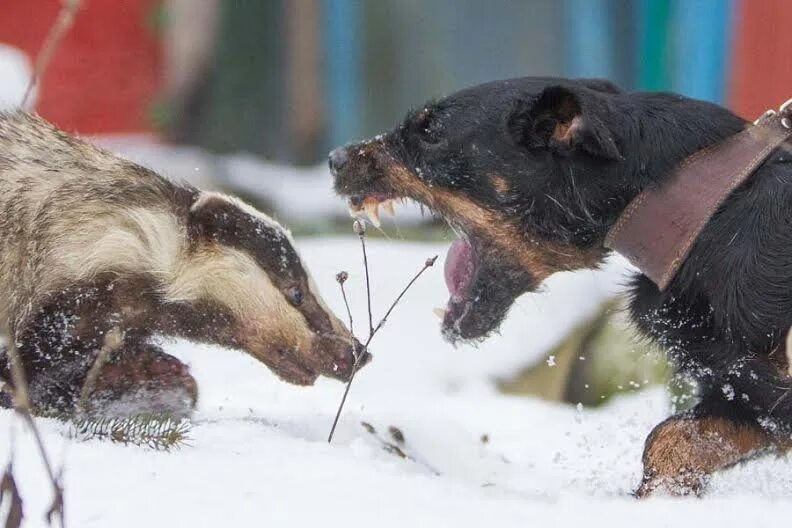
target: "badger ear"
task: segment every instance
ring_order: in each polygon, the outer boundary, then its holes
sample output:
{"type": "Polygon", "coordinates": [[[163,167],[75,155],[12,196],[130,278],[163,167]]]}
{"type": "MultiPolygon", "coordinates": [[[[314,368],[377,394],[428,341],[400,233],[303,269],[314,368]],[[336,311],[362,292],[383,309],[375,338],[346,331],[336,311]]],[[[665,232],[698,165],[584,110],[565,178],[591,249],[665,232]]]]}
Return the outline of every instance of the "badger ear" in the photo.
{"type": "Polygon", "coordinates": [[[559,153],[566,154],[579,150],[598,157],[611,160],[619,160],[623,159],[610,131],[593,109],[585,109],[581,101],[581,96],[565,86],[552,86],[547,88],[533,101],[521,100],[508,118],[509,132],[516,141],[527,148],[549,148],[559,153]]]}
{"type": "Polygon", "coordinates": [[[229,222],[231,219],[232,208],[228,201],[213,193],[204,191],[199,193],[189,210],[188,221],[188,228],[191,236],[200,239],[218,239],[223,238],[224,234],[229,230],[229,222]]]}

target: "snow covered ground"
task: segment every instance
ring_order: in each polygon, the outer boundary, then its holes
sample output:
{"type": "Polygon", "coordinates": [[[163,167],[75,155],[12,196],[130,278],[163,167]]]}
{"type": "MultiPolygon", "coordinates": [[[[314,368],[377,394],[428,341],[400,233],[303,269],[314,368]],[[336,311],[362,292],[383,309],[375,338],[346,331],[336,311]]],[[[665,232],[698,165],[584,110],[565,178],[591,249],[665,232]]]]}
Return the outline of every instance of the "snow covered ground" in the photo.
{"type": "MultiPolygon", "coordinates": [[[[570,326],[586,317],[622,281],[623,262],[616,261],[605,271],[561,275],[550,280],[546,294],[525,296],[514,309],[500,336],[478,348],[453,348],[441,341],[432,308],[446,302],[441,266],[431,269],[400,306],[372,344],[375,360],[358,375],[332,446],[325,442],[343,385],[326,379],[309,388],[292,387],[277,380],[264,366],[237,352],[180,342],[168,344],[168,350],[189,361],[202,389],[189,446],[169,453],[96,441],[78,442],[67,438],[65,425],[40,419],[47,444],[57,464],[64,468],[68,522],[72,527],[205,526],[365,527],[566,526],[619,526],[760,525],[787,521],[792,515],[792,465],[785,459],[762,459],[716,476],[710,494],[702,500],[657,498],[639,502],[628,495],[639,479],[642,444],[647,433],[669,410],[664,390],[655,387],[616,399],[606,407],[593,410],[500,395],[493,388],[492,380],[540,357],[570,326]],[[391,442],[390,426],[403,432],[405,459],[382,449],[382,440],[391,442]],[[372,434],[361,422],[372,425],[377,434],[372,434]]],[[[353,236],[333,239],[305,239],[297,241],[328,303],[341,314],[342,304],[333,277],[342,268],[350,273],[349,287],[358,327],[364,319],[364,294],[358,246],[353,236]]],[[[443,244],[369,243],[375,307],[379,315],[428,256],[446,251],[443,244]]],[[[0,425],[11,433],[0,438],[0,453],[6,456],[13,449],[29,526],[39,526],[50,494],[28,435],[7,411],[2,411],[0,425]]]]}

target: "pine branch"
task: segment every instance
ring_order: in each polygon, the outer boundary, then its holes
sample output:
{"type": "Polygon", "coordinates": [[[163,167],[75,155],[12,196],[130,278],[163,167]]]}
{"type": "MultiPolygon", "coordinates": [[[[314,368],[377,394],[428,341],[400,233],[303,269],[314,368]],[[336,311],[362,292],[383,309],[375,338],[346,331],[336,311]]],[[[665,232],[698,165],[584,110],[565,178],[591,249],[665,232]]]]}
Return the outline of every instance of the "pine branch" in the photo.
{"type": "Polygon", "coordinates": [[[72,436],[81,441],[99,439],[127,445],[134,445],[162,451],[169,451],[189,444],[190,422],[185,419],[175,419],[169,416],[152,414],[141,414],[128,417],[83,417],[73,421],[72,436]]]}

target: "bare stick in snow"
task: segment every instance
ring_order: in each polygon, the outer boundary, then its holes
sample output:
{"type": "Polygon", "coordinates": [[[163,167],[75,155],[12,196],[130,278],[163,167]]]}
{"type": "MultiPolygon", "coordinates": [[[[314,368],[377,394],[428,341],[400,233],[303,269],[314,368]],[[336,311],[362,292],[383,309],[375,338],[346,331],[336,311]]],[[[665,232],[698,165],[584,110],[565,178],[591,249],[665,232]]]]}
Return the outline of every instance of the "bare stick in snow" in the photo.
{"type": "MultiPolygon", "coordinates": [[[[371,293],[367,255],[365,243],[365,225],[359,220],[355,220],[353,227],[360,239],[363,256],[364,269],[366,278],[367,306],[369,317],[369,335],[361,351],[357,356],[349,379],[346,386],[328,437],[328,443],[331,443],[352,383],[362,360],[366,355],[369,346],[374,336],[384,325],[387,319],[406,293],[423,273],[435,263],[437,256],[430,257],[425,261],[424,265],[403,289],[380,320],[375,328],[373,324],[371,298],[371,293]]],[[[337,279],[341,285],[343,295],[346,304],[346,296],[343,285],[346,280],[346,275],[343,281],[338,279],[342,274],[338,274],[337,279]]],[[[351,313],[347,302],[347,309],[350,319],[350,332],[352,332],[351,321],[351,313]]]]}
{"type": "Polygon", "coordinates": [[[15,343],[11,342],[8,346],[7,351],[10,364],[11,376],[14,387],[14,409],[27,425],[32,433],[52,488],[53,499],[47,514],[48,524],[54,517],[58,519],[61,527],[65,527],[63,495],[63,490],[51,464],[40,433],[32,416],[27,382],[21,360],[15,343]]]}
{"type": "Polygon", "coordinates": [[[362,251],[366,283],[367,303],[369,330],[369,336],[371,336],[373,332],[372,303],[371,298],[370,277],[367,256],[365,241],[365,225],[361,220],[356,220],[353,224],[353,229],[360,239],[362,251]]]}
{"type": "Polygon", "coordinates": [[[348,272],[343,271],[336,274],[336,279],[340,286],[348,317],[349,321],[349,331],[351,336],[354,337],[353,319],[345,289],[344,285],[348,278],[348,272]]]}
{"type": "Polygon", "coordinates": [[[23,502],[14,477],[13,466],[10,461],[0,481],[0,506],[5,507],[5,503],[9,503],[5,523],[6,528],[17,528],[21,527],[24,516],[23,511],[23,502]]]}
{"type": "Polygon", "coordinates": [[[63,0],[62,6],[55,21],[52,26],[44,42],[35,62],[33,74],[27,87],[21,103],[21,108],[26,108],[28,103],[29,98],[34,88],[41,80],[54,54],[63,38],[72,26],[79,10],[82,4],[82,0],[63,0]]]}

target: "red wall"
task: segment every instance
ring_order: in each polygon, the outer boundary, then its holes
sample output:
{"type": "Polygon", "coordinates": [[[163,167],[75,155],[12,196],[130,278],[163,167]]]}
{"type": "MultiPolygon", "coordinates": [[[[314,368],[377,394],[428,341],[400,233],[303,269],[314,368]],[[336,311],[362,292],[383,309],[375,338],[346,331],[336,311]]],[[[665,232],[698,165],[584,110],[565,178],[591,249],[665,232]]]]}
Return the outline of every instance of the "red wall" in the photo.
{"type": "Polygon", "coordinates": [[[739,0],[736,6],[734,30],[735,34],[730,91],[730,106],[745,118],[754,119],[769,108],[776,108],[787,99],[792,97],[792,0],[739,0]]]}
{"type": "MultiPolygon", "coordinates": [[[[151,130],[149,114],[161,84],[161,49],[152,24],[158,0],[84,0],[83,8],[78,14],[74,25],[57,50],[40,85],[37,110],[45,117],[65,129],[86,133],[135,132],[151,130]]],[[[0,41],[21,48],[34,60],[61,6],[60,0],[0,0],[0,41]]]]}

